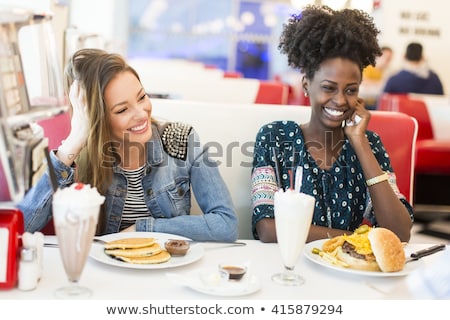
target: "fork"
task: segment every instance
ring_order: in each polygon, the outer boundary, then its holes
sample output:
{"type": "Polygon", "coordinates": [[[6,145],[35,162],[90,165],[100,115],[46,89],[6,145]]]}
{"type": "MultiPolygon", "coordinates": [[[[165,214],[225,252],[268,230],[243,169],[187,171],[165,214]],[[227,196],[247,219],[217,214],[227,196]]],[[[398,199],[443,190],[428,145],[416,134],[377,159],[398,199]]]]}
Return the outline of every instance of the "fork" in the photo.
{"type": "MultiPolygon", "coordinates": [[[[232,242],[220,241],[199,241],[187,239],[182,239],[192,244],[198,244],[196,243],[207,244],[220,244],[234,246],[245,246],[246,244],[245,242],[237,241],[232,242]]],[[[169,240],[180,240],[178,239],[166,239],[169,240]]]]}
{"type": "Polygon", "coordinates": [[[94,237],[93,240],[94,243],[105,244],[108,242],[97,237],[94,237]]]}
{"type": "MultiPolygon", "coordinates": [[[[58,243],[43,243],[44,247],[58,248],[57,247],[59,246],[58,243]]],[[[95,237],[94,239],[93,237],[93,243],[105,244],[108,241],[103,240],[99,238],[95,237]]]]}

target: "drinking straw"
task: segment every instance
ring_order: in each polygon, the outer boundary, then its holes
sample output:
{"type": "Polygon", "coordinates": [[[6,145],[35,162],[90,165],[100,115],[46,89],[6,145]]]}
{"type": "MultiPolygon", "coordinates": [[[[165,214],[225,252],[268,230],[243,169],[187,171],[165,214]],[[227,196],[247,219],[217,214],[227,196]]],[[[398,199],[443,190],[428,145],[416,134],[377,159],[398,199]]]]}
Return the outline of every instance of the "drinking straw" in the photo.
{"type": "Polygon", "coordinates": [[[297,167],[296,171],[295,172],[295,181],[294,183],[295,187],[295,191],[300,192],[302,183],[303,169],[303,167],[297,167]]]}
{"type": "Polygon", "coordinates": [[[281,184],[281,175],[280,168],[278,160],[276,153],[275,148],[271,147],[274,159],[275,166],[275,170],[277,186],[280,188],[282,187],[281,184]]]}
{"type": "Polygon", "coordinates": [[[288,172],[290,179],[290,185],[289,189],[292,190],[294,190],[293,183],[294,185],[293,180],[293,173],[292,169],[289,169],[288,172]]]}
{"type": "Polygon", "coordinates": [[[58,188],[57,178],[56,177],[55,170],[51,161],[51,159],[49,153],[48,147],[46,147],[45,146],[44,151],[47,161],[48,168],[49,170],[49,174],[52,186],[54,192],[56,192],[58,188]]]}
{"type": "Polygon", "coordinates": [[[292,169],[291,169],[289,174],[290,176],[290,188],[291,190],[295,190],[296,184],[296,180],[294,180],[294,177],[296,177],[295,162],[295,147],[293,147],[292,150],[292,169]]]}

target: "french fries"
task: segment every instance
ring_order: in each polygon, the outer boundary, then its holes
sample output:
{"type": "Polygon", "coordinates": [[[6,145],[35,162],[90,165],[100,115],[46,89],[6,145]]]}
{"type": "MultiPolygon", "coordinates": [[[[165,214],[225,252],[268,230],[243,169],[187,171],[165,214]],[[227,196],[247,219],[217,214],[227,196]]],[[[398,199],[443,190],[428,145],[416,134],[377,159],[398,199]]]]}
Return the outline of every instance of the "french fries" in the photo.
{"type": "Polygon", "coordinates": [[[312,253],[317,254],[322,258],[328,262],[335,265],[346,268],[350,266],[346,263],[336,258],[337,250],[337,249],[329,253],[317,248],[313,248],[312,253]]]}

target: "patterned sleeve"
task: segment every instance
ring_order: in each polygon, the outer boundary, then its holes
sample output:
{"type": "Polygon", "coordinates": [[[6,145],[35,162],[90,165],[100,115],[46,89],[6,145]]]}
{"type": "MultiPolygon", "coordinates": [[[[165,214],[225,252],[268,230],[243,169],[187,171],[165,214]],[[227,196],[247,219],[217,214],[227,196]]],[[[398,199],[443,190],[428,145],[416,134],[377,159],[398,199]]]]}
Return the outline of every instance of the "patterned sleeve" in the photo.
{"type": "MultiPolygon", "coordinates": [[[[399,199],[403,203],[410,214],[411,220],[413,220],[413,209],[411,205],[400,191],[397,185],[396,181],[396,177],[395,173],[392,168],[389,156],[378,134],[377,134],[368,130],[367,135],[373,153],[379,163],[382,170],[388,173],[389,177],[388,181],[390,185],[399,199]]],[[[378,226],[375,215],[373,210],[372,201],[369,192],[367,188],[367,201],[368,201],[364,215],[364,220],[369,224],[374,226],[378,226]]]]}
{"type": "Polygon", "coordinates": [[[252,231],[255,239],[259,239],[256,230],[256,223],[264,218],[273,218],[274,216],[273,206],[274,198],[274,194],[278,189],[276,180],[275,171],[273,167],[274,162],[270,155],[271,143],[270,139],[272,132],[272,125],[270,124],[262,127],[258,132],[255,143],[253,161],[253,166],[251,180],[252,185],[251,196],[253,210],[252,217],[252,231]]]}

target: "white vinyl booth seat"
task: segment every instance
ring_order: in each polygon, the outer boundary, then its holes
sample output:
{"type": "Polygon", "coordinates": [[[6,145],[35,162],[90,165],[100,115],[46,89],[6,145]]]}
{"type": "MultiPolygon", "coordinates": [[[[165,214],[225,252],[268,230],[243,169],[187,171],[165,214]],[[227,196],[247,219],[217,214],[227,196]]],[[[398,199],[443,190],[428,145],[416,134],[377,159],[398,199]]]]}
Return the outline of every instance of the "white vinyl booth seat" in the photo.
{"type": "MultiPolygon", "coordinates": [[[[210,152],[213,159],[219,162],[219,169],[225,182],[229,188],[239,220],[239,239],[253,239],[251,228],[252,207],[251,200],[251,173],[255,138],[260,127],[265,124],[275,120],[286,120],[291,119],[301,123],[309,121],[310,111],[309,107],[290,106],[286,105],[240,104],[199,102],[159,99],[152,99],[153,109],[152,114],[154,118],[172,121],[179,121],[191,124],[199,134],[201,143],[210,147],[210,152]]],[[[194,198],[193,201],[192,214],[201,212],[194,198]]]]}
{"type": "MultiPolygon", "coordinates": [[[[153,109],[152,116],[156,119],[185,122],[194,126],[200,137],[201,143],[210,147],[211,157],[219,163],[219,169],[232,197],[239,221],[239,239],[253,239],[251,227],[252,210],[251,195],[251,175],[254,144],[257,133],[261,126],[276,120],[292,120],[302,124],[309,121],[311,108],[307,106],[281,105],[245,104],[201,102],[182,100],[152,99],[153,109]]],[[[374,111],[368,129],[379,133],[386,148],[390,154],[393,167],[397,175],[397,183],[402,193],[411,201],[413,192],[413,158],[417,133],[417,122],[412,118],[401,113],[391,112],[374,111]],[[392,134],[392,128],[402,131],[402,135],[392,134]]],[[[194,198],[192,202],[192,214],[202,214],[194,198]]]]}

